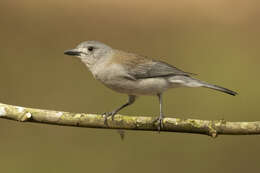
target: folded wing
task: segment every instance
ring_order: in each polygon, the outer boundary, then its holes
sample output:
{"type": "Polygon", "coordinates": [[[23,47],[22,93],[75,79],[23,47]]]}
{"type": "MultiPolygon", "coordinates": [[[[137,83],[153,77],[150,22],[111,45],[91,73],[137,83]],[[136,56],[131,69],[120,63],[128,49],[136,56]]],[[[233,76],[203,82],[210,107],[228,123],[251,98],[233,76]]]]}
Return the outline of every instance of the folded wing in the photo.
{"type": "Polygon", "coordinates": [[[142,64],[138,64],[136,67],[131,69],[130,71],[130,75],[137,79],[152,78],[161,77],[174,76],[178,75],[185,76],[189,76],[193,74],[191,73],[185,72],[171,65],[161,61],[152,60],[152,61],[142,64]]]}
{"type": "Polygon", "coordinates": [[[143,56],[136,54],[115,50],[116,51],[116,55],[114,58],[114,62],[118,63],[122,65],[123,65],[126,70],[127,74],[126,78],[129,78],[134,80],[139,79],[151,78],[164,77],[180,75],[181,76],[188,76],[193,75],[193,73],[185,72],[171,65],[164,62],[153,59],[143,56]]]}

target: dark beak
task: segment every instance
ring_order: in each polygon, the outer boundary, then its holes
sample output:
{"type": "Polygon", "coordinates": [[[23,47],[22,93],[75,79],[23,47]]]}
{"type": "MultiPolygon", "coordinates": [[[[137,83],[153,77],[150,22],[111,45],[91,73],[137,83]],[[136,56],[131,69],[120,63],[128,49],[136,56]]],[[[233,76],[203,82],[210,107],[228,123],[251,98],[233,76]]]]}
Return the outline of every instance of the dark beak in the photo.
{"type": "Polygon", "coordinates": [[[80,56],[81,52],[75,49],[71,49],[73,50],[68,50],[64,52],[64,54],[72,56],[80,56]]]}

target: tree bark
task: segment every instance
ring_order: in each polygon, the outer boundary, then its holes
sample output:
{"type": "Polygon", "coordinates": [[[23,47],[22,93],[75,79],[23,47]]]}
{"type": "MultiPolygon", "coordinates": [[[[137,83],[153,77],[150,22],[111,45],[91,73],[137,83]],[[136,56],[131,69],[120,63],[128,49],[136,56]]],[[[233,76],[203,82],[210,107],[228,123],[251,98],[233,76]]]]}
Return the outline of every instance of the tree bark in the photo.
{"type": "MultiPolygon", "coordinates": [[[[104,123],[105,119],[102,115],[83,113],[74,113],[58,111],[37,109],[33,108],[29,108],[4,104],[0,102],[0,118],[2,118],[24,122],[33,122],[51,124],[67,126],[72,126],[94,128],[120,129],[133,130],[157,131],[157,123],[158,122],[154,123],[154,118],[151,117],[137,116],[116,115],[113,121],[109,117],[106,124],[104,123]]],[[[205,120],[191,119],[169,118],[164,118],[163,123],[164,125],[161,131],[176,132],[188,133],[203,134],[208,135],[214,138],[221,134],[230,135],[239,135],[260,134],[260,121],[250,122],[230,122],[223,120],[205,120]]]]}

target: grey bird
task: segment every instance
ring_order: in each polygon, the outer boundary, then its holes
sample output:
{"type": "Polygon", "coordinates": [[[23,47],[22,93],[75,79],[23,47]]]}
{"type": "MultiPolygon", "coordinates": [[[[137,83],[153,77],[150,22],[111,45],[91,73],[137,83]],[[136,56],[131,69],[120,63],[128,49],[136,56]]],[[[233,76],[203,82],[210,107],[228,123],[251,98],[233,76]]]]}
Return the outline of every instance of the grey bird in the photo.
{"type": "Polygon", "coordinates": [[[93,75],[95,79],[99,80],[103,84],[114,91],[128,95],[128,101],[124,104],[111,112],[105,113],[105,119],[111,116],[113,121],[115,115],[121,110],[135,102],[136,96],[143,95],[158,95],[160,106],[160,113],[156,121],[158,121],[158,130],[160,131],[163,126],[163,119],[164,117],[162,105],[162,98],[163,92],[170,88],[185,87],[203,87],[212,89],[226,93],[234,96],[238,93],[228,89],[217,85],[213,85],[203,81],[201,81],[192,77],[193,73],[185,72],[165,62],[157,60],[136,54],[114,49],[103,43],[96,41],[86,41],[81,43],[74,49],[68,50],[64,52],[67,55],[79,57],[82,62],[86,65],[93,75]]]}

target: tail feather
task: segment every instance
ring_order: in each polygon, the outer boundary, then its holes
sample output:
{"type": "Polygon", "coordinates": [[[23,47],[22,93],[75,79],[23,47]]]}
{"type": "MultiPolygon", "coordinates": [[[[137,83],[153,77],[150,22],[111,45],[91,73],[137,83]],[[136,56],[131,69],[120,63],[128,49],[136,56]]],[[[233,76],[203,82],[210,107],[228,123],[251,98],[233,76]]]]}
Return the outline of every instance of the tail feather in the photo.
{"type": "Polygon", "coordinates": [[[174,76],[169,79],[169,80],[173,85],[174,87],[174,84],[179,84],[183,86],[192,87],[203,87],[212,89],[226,93],[234,96],[237,95],[237,92],[233,91],[223,87],[216,85],[210,84],[206,82],[186,76],[174,76]]]}
{"type": "Polygon", "coordinates": [[[238,94],[237,92],[233,91],[223,87],[216,85],[214,85],[206,83],[206,84],[203,85],[203,87],[212,89],[226,93],[234,96],[238,94]]]}

